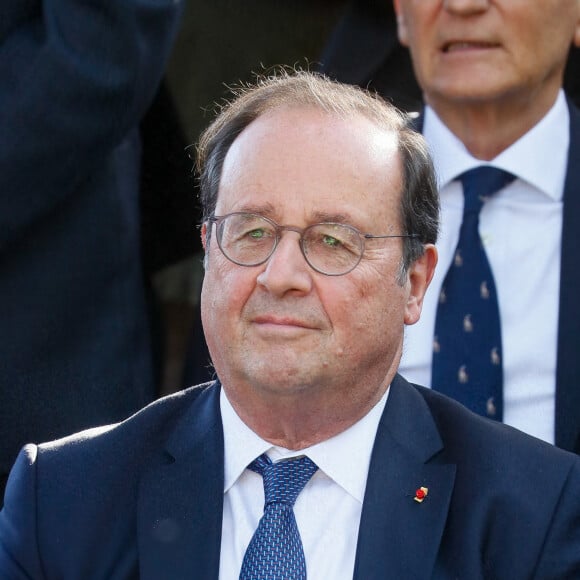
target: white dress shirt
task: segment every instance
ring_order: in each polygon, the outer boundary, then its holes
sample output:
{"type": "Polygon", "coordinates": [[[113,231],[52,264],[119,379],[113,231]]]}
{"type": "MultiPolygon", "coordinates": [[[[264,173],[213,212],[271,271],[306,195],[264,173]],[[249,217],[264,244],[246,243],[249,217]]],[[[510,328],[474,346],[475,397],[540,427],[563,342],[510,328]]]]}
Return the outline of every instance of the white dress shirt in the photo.
{"type": "Polygon", "coordinates": [[[308,579],[313,580],[352,580],[361,513],[371,454],[379,421],[388,396],[388,390],[379,402],[368,414],[347,430],[328,440],[300,451],[292,451],[276,447],[261,438],[242,422],[232,407],[222,387],[220,399],[224,436],[225,471],[223,520],[219,580],[237,580],[246,549],[257,527],[264,510],[264,493],[262,476],[246,468],[255,458],[266,452],[273,462],[289,457],[307,455],[319,468],[299,495],[294,507],[294,512],[304,548],[308,579]]]}
{"type": "MultiPolygon", "coordinates": [[[[545,117],[525,135],[489,163],[516,175],[517,179],[485,203],[480,215],[480,234],[493,272],[498,294],[502,336],[504,383],[504,422],[552,443],[555,437],[555,374],[556,370],[562,219],[562,201],[569,144],[569,113],[564,95],[561,91],[555,104],[545,117]]],[[[432,346],[438,297],[458,241],[463,209],[463,195],[460,183],[452,180],[463,172],[485,163],[471,156],[464,146],[443,124],[431,108],[425,110],[424,135],[431,149],[439,182],[442,209],[440,238],[438,243],[439,261],[433,281],[428,291],[419,323],[406,327],[404,349],[400,372],[410,381],[429,386],[431,382],[432,346]]]]}

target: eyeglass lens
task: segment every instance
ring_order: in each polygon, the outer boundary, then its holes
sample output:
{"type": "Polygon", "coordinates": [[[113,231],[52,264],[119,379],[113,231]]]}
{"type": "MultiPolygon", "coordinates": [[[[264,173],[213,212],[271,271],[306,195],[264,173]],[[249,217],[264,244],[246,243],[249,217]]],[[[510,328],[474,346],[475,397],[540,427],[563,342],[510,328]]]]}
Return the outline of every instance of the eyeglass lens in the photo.
{"type": "MultiPolygon", "coordinates": [[[[357,231],[347,225],[331,223],[311,225],[303,231],[301,239],[301,248],[307,262],[316,270],[329,275],[338,275],[346,273],[353,269],[359,262],[363,251],[363,243],[357,231]]],[[[227,258],[240,265],[255,266],[265,262],[273,252],[278,242],[280,227],[258,214],[232,214],[220,219],[217,232],[220,248],[227,258]]]]}

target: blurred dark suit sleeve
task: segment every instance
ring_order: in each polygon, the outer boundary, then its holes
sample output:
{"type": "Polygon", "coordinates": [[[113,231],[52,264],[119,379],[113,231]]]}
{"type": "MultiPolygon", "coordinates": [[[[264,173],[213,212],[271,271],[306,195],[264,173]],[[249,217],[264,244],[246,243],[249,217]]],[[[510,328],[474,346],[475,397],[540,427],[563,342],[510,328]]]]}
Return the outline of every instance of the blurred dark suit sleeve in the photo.
{"type": "Polygon", "coordinates": [[[134,0],[130,2],[74,1],[57,0],[33,4],[26,0],[22,8],[10,8],[23,0],[5,0],[3,4],[0,46],[0,76],[3,80],[0,95],[0,173],[3,182],[10,186],[0,188],[0,203],[11,210],[0,212],[0,250],[26,232],[26,228],[32,225],[75,191],[91,172],[125,137],[132,127],[136,127],[152,99],[167,59],[178,18],[175,2],[150,2],[134,0]],[[17,19],[17,23],[7,22],[11,16],[17,19]]]}
{"type": "Polygon", "coordinates": [[[179,0],[3,0],[0,4],[0,250],[0,479],[8,472],[22,444],[47,440],[93,425],[120,420],[151,400],[155,394],[151,357],[150,330],[143,281],[140,242],[139,186],[141,151],[138,126],[156,93],[180,20],[182,6],[179,0]]]}

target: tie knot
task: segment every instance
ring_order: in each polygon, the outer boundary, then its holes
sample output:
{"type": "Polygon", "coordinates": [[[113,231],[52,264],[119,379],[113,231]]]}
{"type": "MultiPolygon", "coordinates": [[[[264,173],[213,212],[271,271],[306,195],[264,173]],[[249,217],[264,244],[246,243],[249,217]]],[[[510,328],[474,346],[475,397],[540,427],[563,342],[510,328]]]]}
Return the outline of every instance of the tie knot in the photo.
{"type": "Polygon", "coordinates": [[[464,213],[469,212],[479,212],[486,199],[490,197],[513,181],[515,177],[513,174],[495,167],[484,165],[465,172],[458,177],[463,186],[465,202],[464,213]]]}
{"type": "Polygon", "coordinates": [[[299,494],[318,468],[306,455],[298,459],[285,460],[274,463],[264,454],[251,463],[248,468],[262,475],[265,495],[265,506],[274,503],[282,503],[293,506],[299,494]]]}

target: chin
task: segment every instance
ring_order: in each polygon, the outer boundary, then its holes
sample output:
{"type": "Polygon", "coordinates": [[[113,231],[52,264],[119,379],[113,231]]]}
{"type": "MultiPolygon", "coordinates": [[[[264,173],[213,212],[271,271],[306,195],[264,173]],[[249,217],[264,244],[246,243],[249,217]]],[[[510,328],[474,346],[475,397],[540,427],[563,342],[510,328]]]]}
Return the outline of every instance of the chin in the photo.
{"type": "Polygon", "coordinates": [[[302,365],[278,364],[273,365],[263,361],[258,365],[253,365],[250,371],[246,373],[246,377],[249,382],[254,385],[260,385],[262,390],[277,394],[286,394],[301,393],[308,390],[311,390],[314,385],[319,385],[327,381],[327,379],[321,369],[310,369],[302,365]]]}
{"type": "Polygon", "coordinates": [[[433,96],[433,101],[453,101],[457,103],[468,103],[472,104],[481,103],[489,103],[500,99],[511,92],[508,83],[501,79],[494,79],[494,71],[488,71],[484,74],[482,73],[468,77],[469,83],[464,78],[460,79],[451,79],[445,83],[441,83],[430,92],[433,96]]]}

